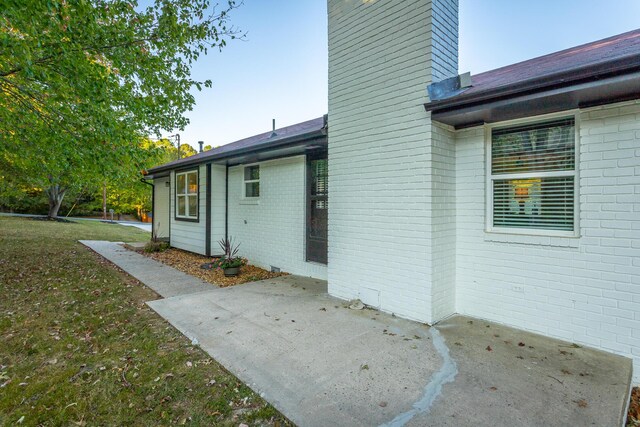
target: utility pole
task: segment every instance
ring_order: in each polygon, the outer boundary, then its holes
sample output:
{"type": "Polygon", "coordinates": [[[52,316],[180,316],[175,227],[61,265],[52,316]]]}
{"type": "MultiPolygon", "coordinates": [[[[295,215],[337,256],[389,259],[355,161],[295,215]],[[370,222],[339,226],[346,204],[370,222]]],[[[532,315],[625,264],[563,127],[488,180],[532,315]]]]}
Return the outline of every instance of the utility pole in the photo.
{"type": "MultiPolygon", "coordinates": [[[[176,145],[177,151],[177,160],[181,159],[181,151],[180,149],[181,145],[180,134],[176,133],[177,134],[166,136],[168,137],[162,138],[165,140],[170,142],[171,144],[171,139],[174,139],[176,145]]],[[[173,142],[172,145],[173,147],[173,142]]]]}

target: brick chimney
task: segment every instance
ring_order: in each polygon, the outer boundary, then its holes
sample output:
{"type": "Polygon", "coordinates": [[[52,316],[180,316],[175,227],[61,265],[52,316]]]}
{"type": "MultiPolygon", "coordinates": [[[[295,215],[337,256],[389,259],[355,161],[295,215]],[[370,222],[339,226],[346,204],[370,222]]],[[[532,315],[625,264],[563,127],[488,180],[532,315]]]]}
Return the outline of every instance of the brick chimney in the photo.
{"type": "Polygon", "coordinates": [[[451,232],[451,224],[440,224],[441,209],[454,204],[442,197],[455,182],[435,177],[439,163],[447,166],[455,180],[455,165],[446,163],[454,152],[453,141],[433,126],[423,104],[428,102],[427,84],[457,75],[458,59],[458,0],[328,0],[329,54],[329,248],[328,277],[330,294],[347,299],[359,298],[366,304],[412,319],[430,323],[452,311],[455,305],[454,292],[455,260],[451,271],[438,271],[434,261],[442,255],[435,246],[442,243],[455,254],[455,229],[451,232]]]}

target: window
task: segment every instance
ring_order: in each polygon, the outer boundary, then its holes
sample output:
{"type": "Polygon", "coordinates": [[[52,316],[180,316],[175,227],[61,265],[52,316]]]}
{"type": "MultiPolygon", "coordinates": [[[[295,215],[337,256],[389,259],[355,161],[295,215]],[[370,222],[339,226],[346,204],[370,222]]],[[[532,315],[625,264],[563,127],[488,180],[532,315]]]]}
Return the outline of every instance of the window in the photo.
{"type": "Polygon", "coordinates": [[[328,232],[328,164],[326,151],[307,156],[307,211],[306,260],[326,264],[327,264],[328,232]]]}
{"type": "Polygon", "coordinates": [[[244,198],[258,198],[260,195],[260,165],[254,165],[252,166],[246,166],[244,169],[244,198]]]}
{"type": "Polygon", "coordinates": [[[189,171],[176,174],[176,218],[191,219],[198,219],[198,171],[189,171]]]}
{"type": "Polygon", "coordinates": [[[576,235],[576,137],[575,119],[572,117],[522,125],[491,129],[489,177],[488,231],[504,231],[565,236],[576,235]]]}

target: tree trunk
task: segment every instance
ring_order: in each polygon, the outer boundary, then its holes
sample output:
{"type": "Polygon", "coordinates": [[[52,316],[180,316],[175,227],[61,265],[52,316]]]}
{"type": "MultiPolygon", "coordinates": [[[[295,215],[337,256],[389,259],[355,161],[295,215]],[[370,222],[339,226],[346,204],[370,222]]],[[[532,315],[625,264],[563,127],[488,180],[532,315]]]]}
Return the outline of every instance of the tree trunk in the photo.
{"type": "Polygon", "coordinates": [[[103,212],[103,219],[106,220],[107,218],[107,190],[106,181],[103,186],[103,206],[102,204],[103,212]]]}
{"type": "Polygon", "coordinates": [[[56,184],[57,185],[51,185],[46,191],[49,201],[49,208],[48,217],[53,219],[57,218],[59,209],[65,195],[66,189],[56,184]]]}

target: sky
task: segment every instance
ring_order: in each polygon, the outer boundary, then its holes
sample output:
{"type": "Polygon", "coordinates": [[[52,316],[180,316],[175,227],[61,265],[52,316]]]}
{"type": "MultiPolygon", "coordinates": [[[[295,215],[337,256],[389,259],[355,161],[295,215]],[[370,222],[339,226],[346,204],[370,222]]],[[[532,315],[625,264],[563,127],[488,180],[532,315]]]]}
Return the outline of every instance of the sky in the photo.
{"type": "MultiPolygon", "coordinates": [[[[200,80],[211,79],[214,87],[198,92],[194,90],[197,105],[187,115],[191,122],[180,134],[182,143],[188,143],[197,148],[199,139],[215,147],[246,137],[271,130],[272,118],[281,127],[322,116],[327,110],[327,27],[326,0],[244,0],[244,4],[231,14],[231,23],[247,34],[243,40],[232,40],[221,52],[211,51],[193,67],[193,78],[200,80]]],[[[621,33],[640,27],[640,0],[459,0],[459,71],[475,74],[621,33]]]]}

